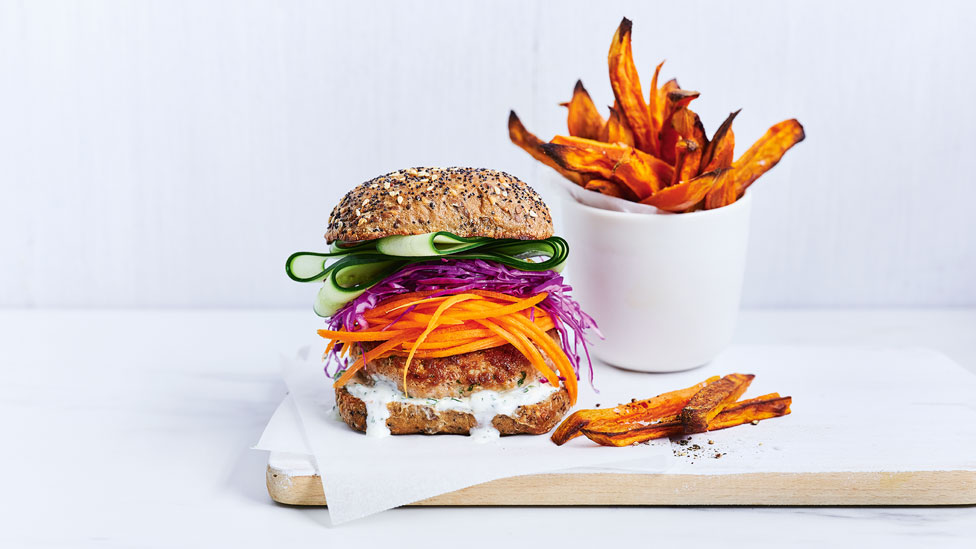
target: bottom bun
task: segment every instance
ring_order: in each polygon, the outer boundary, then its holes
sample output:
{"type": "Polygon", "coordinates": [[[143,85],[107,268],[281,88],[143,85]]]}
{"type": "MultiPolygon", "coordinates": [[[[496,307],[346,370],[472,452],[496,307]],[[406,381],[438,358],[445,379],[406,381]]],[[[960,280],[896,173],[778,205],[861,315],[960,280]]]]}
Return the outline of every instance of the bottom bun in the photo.
{"type": "MultiPolygon", "coordinates": [[[[386,422],[391,434],[468,434],[476,425],[476,418],[470,413],[455,411],[445,411],[437,412],[432,407],[394,402],[387,405],[391,415],[386,422]]],[[[528,434],[544,434],[556,426],[570,408],[570,399],[565,387],[561,389],[539,403],[517,407],[514,417],[496,414],[491,424],[503,435],[528,434]]],[[[354,429],[365,433],[367,422],[367,410],[364,402],[347,391],[343,386],[336,390],[337,408],[343,420],[354,429]]]]}

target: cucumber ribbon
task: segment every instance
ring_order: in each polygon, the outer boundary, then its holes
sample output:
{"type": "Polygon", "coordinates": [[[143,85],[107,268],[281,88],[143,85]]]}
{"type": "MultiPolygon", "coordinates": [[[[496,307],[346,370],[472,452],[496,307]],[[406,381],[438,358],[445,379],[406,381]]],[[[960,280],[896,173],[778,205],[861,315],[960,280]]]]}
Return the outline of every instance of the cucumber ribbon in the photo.
{"type": "Polygon", "coordinates": [[[465,238],[446,232],[437,232],[420,235],[392,236],[360,243],[335,242],[327,253],[307,252],[296,252],[287,259],[285,267],[288,277],[299,282],[324,282],[315,303],[314,311],[321,316],[330,316],[371,287],[407,265],[447,257],[454,259],[478,259],[497,262],[513,268],[528,271],[561,271],[568,256],[569,246],[565,240],[556,236],[541,240],[495,239],[481,237],[465,238]]]}

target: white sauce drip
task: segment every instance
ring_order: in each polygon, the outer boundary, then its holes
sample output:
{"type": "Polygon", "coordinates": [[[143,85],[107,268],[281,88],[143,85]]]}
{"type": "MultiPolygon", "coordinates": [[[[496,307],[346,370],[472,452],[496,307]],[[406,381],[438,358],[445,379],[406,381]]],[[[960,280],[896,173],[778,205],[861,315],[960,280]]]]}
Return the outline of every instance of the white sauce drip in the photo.
{"type": "Polygon", "coordinates": [[[406,397],[398,388],[395,382],[375,375],[372,386],[351,382],[344,387],[353,396],[363,401],[367,409],[366,434],[373,437],[383,437],[391,434],[386,423],[390,416],[388,404],[396,402],[427,407],[436,412],[453,411],[472,414],[476,420],[476,426],[469,432],[476,442],[485,442],[499,438],[500,434],[492,424],[493,418],[497,415],[514,417],[519,406],[536,404],[545,400],[559,389],[551,385],[534,382],[505,391],[480,390],[466,397],[428,398],[406,397]]]}

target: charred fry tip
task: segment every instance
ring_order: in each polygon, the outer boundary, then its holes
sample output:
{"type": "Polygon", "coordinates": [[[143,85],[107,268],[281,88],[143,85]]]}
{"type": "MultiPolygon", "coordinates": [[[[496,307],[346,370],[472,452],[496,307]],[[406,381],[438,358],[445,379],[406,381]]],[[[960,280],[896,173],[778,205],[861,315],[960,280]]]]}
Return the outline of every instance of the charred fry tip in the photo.
{"type": "Polygon", "coordinates": [[[707,176],[710,177],[716,177],[727,171],[733,168],[717,168],[708,172],[701,173],[694,178],[695,179],[703,178],[707,176]]]}
{"type": "Polygon", "coordinates": [[[716,131],[714,135],[713,134],[713,139],[719,137],[721,133],[724,133],[730,127],[733,121],[741,111],[741,109],[731,112],[725,120],[716,131]]]}
{"type": "Polygon", "coordinates": [[[559,106],[568,108],[570,106],[570,102],[563,102],[559,103],[559,106]]]}
{"type": "Polygon", "coordinates": [[[587,92],[581,80],[582,79],[578,79],[574,87],[574,94],[577,93],[587,93],[587,92]]]}
{"type": "Polygon", "coordinates": [[[558,164],[565,169],[569,169],[565,162],[564,156],[566,149],[569,149],[570,147],[563,145],[551,143],[542,143],[540,148],[546,156],[550,157],[558,164]]]}
{"type": "Polygon", "coordinates": [[[683,99],[692,98],[696,98],[700,96],[700,92],[696,91],[679,89],[675,89],[668,92],[668,99],[675,102],[679,101],[683,99]]]}
{"type": "Polygon", "coordinates": [[[619,24],[617,33],[621,42],[623,41],[624,37],[630,33],[632,29],[632,21],[625,16],[622,19],[621,23],[619,24]]]}
{"type": "Polygon", "coordinates": [[[520,123],[519,117],[517,115],[514,110],[510,110],[510,112],[508,122],[509,125],[520,123]]]}
{"type": "Polygon", "coordinates": [[[805,130],[803,126],[798,120],[794,118],[795,119],[789,119],[794,123],[795,123],[797,127],[799,130],[799,137],[796,142],[800,142],[804,140],[805,138],[805,130]]]}

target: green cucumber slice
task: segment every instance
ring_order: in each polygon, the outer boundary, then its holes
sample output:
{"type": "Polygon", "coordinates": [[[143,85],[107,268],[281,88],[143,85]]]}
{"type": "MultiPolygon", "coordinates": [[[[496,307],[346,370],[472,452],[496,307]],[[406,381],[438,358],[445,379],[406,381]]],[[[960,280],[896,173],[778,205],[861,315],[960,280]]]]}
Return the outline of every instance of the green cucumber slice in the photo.
{"type": "Polygon", "coordinates": [[[297,252],[288,257],[285,267],[286,273],[291,279],[300,282],[313,282],[323,280],[328,274],[329,268],[326,264],[329,260],[336,256],[331,253],[301,252],[297,252]]]}
{"type": "Polygon", "coordinates": [[[463,251],[480,247],[490,243],[492,239],[482,237],[466,238],[457,236],[444,231],[418,235],[396,236],[389,236],[379,239],[376,243],[376,250],[387,255],[401,257],[427,257],[453,254],[463,251]]]}
{"type": "Polygon", "coordinates": [[[387,257],[377,254],[369,256],[348,256],[344,257],[329,267],[322,287],[317,294],[313,309],[319,316],[327,317],[332,315],[347,303],[362,294],[365,290],[379,282],[401,268],[406,262],[399,260],[391,260],[387,257]]]}
{"type": "Polygon", "coordinates": [[[317,293],[313,306],[313,310],[319,317],[329,317],[333,315],[349,302],[360,296],[367,288],[351,292],[339,289],[329,281],[326,281],[317,293]]]}
{"type": "Polygon", "coordinates": [[[444,232],[412,236],[395,236],[351,245],[333,244],[328,253],[300,252],[291,255],[286,262],[286,272],[291,279],[301,282],[323,281],[323,287],[319,290],[313,307],[316,313],[324,317],[332,316],[347,303],[360,295],[367,289],[409,264],[430,261],[434,258],[448,256],[452,259],[477,259],[497,262],[513,268],[528,271],[552,270],[561,272],[567,260],[569,249],[568,243],[560,237],[552,237],[544,240],[528,241],[509,239],[463,238],[444,232]]]}
{"type": "Polygon", "coordinates": [[[567,242],[560,237],[552,237],[548,239],[536,241],[500,240],[486,246],[467,252],[452,254],[451,258],[462,259],[480,259],[494,261],[520,270],[535,271],[553,270],[557,272],[561,272],[568,257],[569,247],[567,242]],[[533,260],[541,257],[547,257],[544,261],[533,260]]]}

